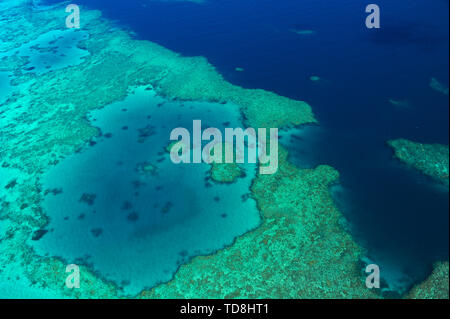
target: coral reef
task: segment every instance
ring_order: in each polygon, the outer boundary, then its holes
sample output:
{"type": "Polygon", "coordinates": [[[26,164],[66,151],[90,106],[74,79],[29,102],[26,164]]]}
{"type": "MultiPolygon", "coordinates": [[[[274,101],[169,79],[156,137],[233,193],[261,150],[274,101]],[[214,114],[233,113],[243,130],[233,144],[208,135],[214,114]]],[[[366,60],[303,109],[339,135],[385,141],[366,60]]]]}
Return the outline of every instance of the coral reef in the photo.
{"type": "Polygon", "coordinates": [[[0,70],[12,73],[11,83],[14,89],[0,106],[0,121],[2,129],[0,148],[1,166],[18,171],[15,186],[2,190],[1,219],[5,221],[0,250],[0,281],[6,283],[14,281],[14,285],[1,284],[0,291],[1,296],[14,295],[18,292],[26,296],[76,297],[85,298],[90,297],[103,298],[120,296],[120,288],[102,278],[101,274],[93,272],[89,267],[82,266],[81,288],[76,290],[65,289],[65,261],[59,258],[38,256],[28,244],[33,234],[47,224],[47,218],[40,205],[44,193],[41,188],[40,179],[42,174],[65,157],[76,152],[99,134],[98,129],[90,125],[85,116],[91,110],[103,107],[126,97],[130,88],[139,85],[151,84],[159,94],[175,99],[224,102],[228,101],[239,105],[248,122],[255,127],[292,125],[315,121],[309,105],[300,101],[294,101],[263,90],[250,90],[231,85],[202,57],[183,57],[156,44],[133,39],[129,33],[116,28],[97,11],[83,10],[82,32],[88,33],[90,37],[79,42],[77,47],[90,52],[81,63],[41,74],[25,70],[31,58],[18,56],[13,50],[38,38],[43,34],[56,30],[65,30],[65,17],[64,6],[34,12],[30,1],[3,1],[0,16],[1,43],[0,49],[0,70]]]}
{"type": "Polygon", "coordinates": [[[342,229],[340,222],[341,215],[334,206],[328,190],[329,185],[337,180],[338,174],[335,170],[327,166],[300,170],[288,163],[286,159],[286,152],[281,150],[279,171],[273,175],[258,175],[252,187],[252,193],[256,200],[263,216],[263,224],[257,229],[238,238],[233,245],[210,256],[194,258],[189,264],[182,266],[172,281],[140,294],[142,298],[316,298],[374,298],[378,297],[375,293],[366,288],[358,261],[362,251],[342,229]]]}
{"type": "Polygon", "coordinates": [[[211,166],[211,179],[216,182],[225,183],[231,183],[233,182],[243,174],[243,173],[238,164],[234,163],[212,163],[211,166]]]}
{"type": "MultiPolygon", "coordinates": [[[[239,106],[247,125],[254,127],[285,127],[316,122],[310,106],[306,102],[292,100],[264,90],[246,89],[228,83],[204,57],[183,57],[154,43],[137,40],[102,17],[100,12],[83,8],[82,31],[90,35],[78,43],[77,48],[89,52],[79,63],[40,74],[27,69],[30,57],[18,55],[15,50],[49,32],[65,29],[65,14],[63,6],[33,12],[32,2],[25,0],[9,0],[0,2],[0,71],[11,72],[13,90],[0,105],[0,165],[8,171],[8,179],[0,195],[1,212],[0,217],[0,297],[99,298],[116,298],[125,296],[121,287],[108,281],[86,264],[81,267],[81,288],[72,290],[65,287],[66,265],[70,262],[58,257],[40,256],[30,247],[30,241],[47,235],[41,231],[49,222],[41,206],[43,197],[49,190],[42,189],[41,180],[43,174],[64,158],[78,151],[100,133],[86,118],[88,112],[124,99],[130,92],[131,87],[150,84],[158,94],[174,99],[233,103],[239,106]]],[[[338,179],[338,173],[329,166],[320,166],[314,169],[299,169],[288,163],[286,151],[281,150],[278,173],[271,175],[259,175],[253,182],[250,195],[257,201],[263,220],[259,228],[238,238],[233,245],[209,256],[194,257],[189,264],[181,266],[174,280],[142,292],[138,297],[211,298],[215,297],[330,298],[377,298],[378,294],[366,288],[359,261],[363,252],[339,223],[342,216],[333,203],[327,188],[338,179]]],[[[87,204],[96,198],[88,194],[83,199],[87,204]]],[[[102,229],[92,229],[93,235],[101,236],[102,229]]],[[[135,221],[138,215],[127,215],[135,221]]],[[[151,133],[145,130],[142,139],[151,133]]]]}
{"type": "Polygon", "coordinates": [[[448,186],[449,184],[449,147],[445,145],[435,144],[423,144],[410,141],[404,139],[388,140],[388,144],[394,149],[396,158],[405,163],[419,170],[425,174],[430,176],[442,183],[448,186]]]}
{"type": "Polygon", "coordinates": [[[444,85],[435,78],[432,78],[430,81],[430,86],[432,89],[445,95],[449,95],[449,88],[444,86],[444,85]]]}
{"type": "Polygon", "coordinates": [[[396,107],[401,108],[406,108],[410,107],[409,102],[407,100],[403,100],[389,99],[389,103],[396,107]]]}
{"type": "MultiPolygon", "coordinates": [[[[225,153],[229,152],[233,153],[232,145],[229,143],[222,143],[221,146],[222,158],[221,163],[217,163],[213,161],[210,165],[211,165],[210,176],[213,181],[220,183],[231,183],[235,182],[238,177],[244,176],[244,172],[242,168],[236,163],[236,154],[234,154],[234,159],[232,163],[225,163],[225,153]]],[[[213,149],[211,149],[211,155],[213,155],[213,149]]]]}
{"type": "Polygon", "coordinates": [[[305,36],[312,35],[316,33],[314,30],[299,30],[294,29],[290,30],[290,31],[298,35],[305,36]]]}
{"type": "Polygon", "coordinates": [[[405,297],[409,299],[449,299],[449,262],[438,262],[434,267],[432,274],[423,282],[413,287],[409,293],[405,297]]]}

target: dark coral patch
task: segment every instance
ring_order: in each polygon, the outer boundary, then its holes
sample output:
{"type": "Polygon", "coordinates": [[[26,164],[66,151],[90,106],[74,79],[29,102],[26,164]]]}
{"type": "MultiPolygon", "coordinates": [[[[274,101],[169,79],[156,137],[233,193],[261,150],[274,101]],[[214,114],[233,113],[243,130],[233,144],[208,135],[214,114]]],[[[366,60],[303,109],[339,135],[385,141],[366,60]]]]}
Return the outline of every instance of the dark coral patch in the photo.
{"type": "Polygon", "coordinates": [[[166,202],[161,211],[164,214],[168,213],[171,209],[173,205],[174,204],[170,202],[166,202]]]}
{"type": "Polygon", "coordinates": [[[139,133],[139,137],[138,142],[140,143],[144,143],[148,137],[149,137],[155,134],[155,127],[150,125],[147,125],[146,127],[138,129],[139,133]]]}
{"type": "Polygon", "coordinates": [[[32,240],[35,241],[39,240],[49,231],[47,230],[42,229],[35,231],[32,236],[32,240]]]}
{"type": "Polygon", "coordinates": [[[92,235],[97,238],[98,237],[103,233],[103,230],[100,228],[95,228],[91,230],[92,235]]]}
{"type": "Polygon", "coordinates": [[[251,196],[251,195],[252,194],[248,193],[241,196],[241,198],[242,202],[246,202],[251,196]]]}
{"type": "Polygon", "coordinates": [[[132,221],[130,222],[134,222],[138,220],[139,219],[139,215],[135,212],[130,213],[127,217],[127,220],[132,221]]]}
{"type": "Polygon", "coordinates": [[[5,186],[5,189],[10,189],[14,188],[17,184],[17,180],[15,179],[11,181],[5,186]]]}
{"type": "Polygon", "coordinates": [[[127,201],[126,201],[122,204],[122,208],[120,209],[125,210],[129,210],[133,208],[131,207],[133,207],[131,202],[127,201]]]}
{"type": "Polygon", "coordinates": [[[93,194],[84,193],[81,197],[79,201],[80,202],[88,204],[90,206],[92,206],[93,205],[97,195],[93,194]]]}

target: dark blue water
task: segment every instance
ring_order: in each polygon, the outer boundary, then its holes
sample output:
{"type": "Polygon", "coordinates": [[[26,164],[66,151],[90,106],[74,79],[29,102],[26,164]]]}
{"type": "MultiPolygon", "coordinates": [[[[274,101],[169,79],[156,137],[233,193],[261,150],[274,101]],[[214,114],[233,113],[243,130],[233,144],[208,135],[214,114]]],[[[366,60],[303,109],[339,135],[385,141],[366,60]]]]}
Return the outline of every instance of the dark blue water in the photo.
{"type": "Polygon", "coordinates": [[[320,122],[320,127],[308,127],[301,132],[305,137],[291,142],[287,141],[293,162],[302,167],[328,163],[341,172],[340,188],[334,189],[335,199],[352,225],[353,231],[359,241],[370,250],[371,257],[393,271],[401,271],[415,280],[421,280],[428,272],[433,261],[448,258],[448,191],[438,187],[418,173],[407,169],[392,159],[392,151],[386,145],[386,140],[400,137],[422,142],[448,144],[448,97],[431,89],[428,85],[432,76],[448,86],[449,26],[449,2],[445,0],[375,1],[381,8],[381,30],[369,30],[364,27],[366,1],[294,0],[210,0],[204,4],[177,2],[79,0],[78,3],[102,10],[106,16],[117,20],[137,33],[140,38],[151,40],[184,55],[203,55],[232,83],[249,88],[261,88],[310,103],[320,122]],[[399,108],[389,103],[388,99],[407,100],[409,107],[399,108]],[[295,34],[292,30],[314,30],[315,34],[306,36],[295,34]],[[309,81],[311,75],[321,76],[320,82],[309,81]],[[245,72],[235,72],[236,67],[244,68],[245,72]]]}

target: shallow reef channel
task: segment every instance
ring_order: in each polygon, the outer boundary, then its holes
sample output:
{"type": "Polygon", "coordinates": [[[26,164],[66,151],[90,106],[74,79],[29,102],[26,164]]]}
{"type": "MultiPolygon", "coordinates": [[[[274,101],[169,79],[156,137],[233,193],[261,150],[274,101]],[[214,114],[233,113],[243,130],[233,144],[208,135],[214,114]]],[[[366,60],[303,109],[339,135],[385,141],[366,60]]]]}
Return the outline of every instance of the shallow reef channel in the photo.
{"type": "Polygon", "coordinates": [[[210,254],[233,243],[235,238],[257,227],[261,220],[255,201],[249,196],[251,183],[256,173],[255,164],[242,164],[244,174],[233,183],[216,183],[210,179],[210,164],[173,164],[167,149],[171,130],[177,127],[184,127],[191,131],[193,119],[201,119],[203,127],[241,127],[239,108],[231,104],[221,105],[216,103],[169,101],[159,96],[149,87],[139,87],[131,92],[126,99],[89,113],[88,120],[102,132],[80,151],[64,159],[44,174],[42,181],[44,196],[42,207],[49,219],[48,225],[30,241],[39,254],[60,257],[69,263],[88,265],[102,277],[115,283],[127,294],[132,295],[142,290],[170,280],[180,265],[189,261],[193,256],[210,254]]]}

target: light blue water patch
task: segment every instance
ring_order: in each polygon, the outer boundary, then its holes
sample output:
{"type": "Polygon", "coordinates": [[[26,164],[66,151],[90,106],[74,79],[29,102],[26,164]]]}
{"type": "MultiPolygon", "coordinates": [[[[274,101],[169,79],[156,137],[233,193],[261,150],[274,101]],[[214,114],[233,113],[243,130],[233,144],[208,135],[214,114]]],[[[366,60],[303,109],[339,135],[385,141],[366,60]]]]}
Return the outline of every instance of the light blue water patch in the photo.
{"type": "Polygon", "coordinates": [[[42,206],[50,221],[47,234],[33,244],[39,253],[62,257],[69,262],[88,264],[102,276],[124,287],[126,293],[133,294],[171,279],[179,266],[194,256],[210,254],[232,243],[235,238],[257,227],[260,222],[260,215],[253,199],[249,197],[251,182],[256,173],[255,164],[245,164],[243,168],[246,173],[233,184],[218,184],[210,180],[208,164],[173,164],[166,149],[172,129],[180,126],[192,131],[193,119],[202,120],[202,127],[242,127],[238,108],[230,104],[169,101],[155,95],[153,91],[140,88],[124,100],[93,112],[88,116],[89,120],[101,129],[102,135],[80,152],[65,159],[45,174],[42,180],[43,189],[46,193],[42,206]]]}
{"type": "Polygon", "coordinates": [[[88,33],[82,30],[70,29],[64,30],[54,30],[41,35],[38,38],[23,45],[19,48],[0,54],[0,58],[3,56],[9,56],[15,54],[24,57],[28,57],[29,61],[24,68],[24,72],[33,72],[39,74],[43,74],[52,71],[80,64],[84,61],[84,57],[88,56],[89,52],[78,47],[79,42],[88,38],[88,33]]]}

